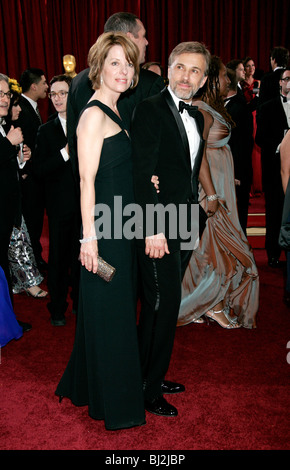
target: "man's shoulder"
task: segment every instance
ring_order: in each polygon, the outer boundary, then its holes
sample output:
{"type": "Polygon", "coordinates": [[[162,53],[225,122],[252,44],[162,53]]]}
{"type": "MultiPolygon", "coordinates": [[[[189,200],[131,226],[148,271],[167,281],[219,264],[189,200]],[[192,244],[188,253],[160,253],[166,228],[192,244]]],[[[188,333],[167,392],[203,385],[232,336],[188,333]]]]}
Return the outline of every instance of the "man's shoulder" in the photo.
{"type": "Polygon", "coordinates": [[[21,96],[18,102],[19,106],[20,106],[22,111],[21,112],[20,117],[22,113],[28,111],[28,112],[33,111],[34,111],[32,104],[30,103],[28,99],[27,99],[23,96],[21,96]]]}
{"type": "Polygon", "coordinates": [[[149,70],[145,69],[141,67],[139,75],[141,80],[145,82],[151,83],[156,82],[163,83],[163,88],[164,86],[164,82],[163,78],[159,75],[149,70]]]}
{"type": "Polygon", "coordinates": [[[163,78],[155,73],[146,69],[141,68],[140,71],[139,78],[139,82],[136,90],[137,94],[138,92],[145,96],[149,96],[153,94],[159,93],[165,86],[163,78]]]}
{"type": "Polygon", "coordinates": [[[41,138],[50,139],[53,135],[53,140],[50,142],[54,142],[56,138],[58,141],[59,135],[60,137],[59,131],[63,130],[62,129],[61,123],[58,117],[58,116],[54,118],[49,120],[45,123],[39,126],[38,131],[38,139],[43,139],[41,138]]]}
{"type": "Polygon", "coordinates": [[[167,93],[169,94],[167,90],[162,90],[162,91],[158,93],[151,96],[149,96],[145,98],[136,105],[136,109],[139,108],[145,108],[156,107],[157,109],[164,104],[166,104],[165,95],[167,93]]]}
{"type": "Polygon", "coordinates": [[[259,109],[259,113],[264,113],[262,112],[268,113],[270,109],[276,108],[282,106],[281,100],[279,95],[274,97],[273,97],[262,103],[259,109]]]}
{"type": "Polygon", "coordinates": [[[92,90],[92,86],[91,82],[89,78],[89,73],[90,69],[88,68],[82,71],[75,77],[74,77],[70,86],[70,92],[74,92],[76,90],[80,90],[87,89],[91,91],[92,90]]]}

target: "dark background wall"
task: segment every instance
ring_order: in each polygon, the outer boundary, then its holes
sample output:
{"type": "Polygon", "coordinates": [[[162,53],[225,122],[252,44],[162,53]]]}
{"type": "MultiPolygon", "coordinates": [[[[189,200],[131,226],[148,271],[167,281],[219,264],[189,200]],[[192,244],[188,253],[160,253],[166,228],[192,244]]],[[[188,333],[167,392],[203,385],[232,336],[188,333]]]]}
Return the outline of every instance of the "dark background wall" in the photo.
{"type": "Polygon", "coordinates": [[[112,14],[118,11],[127,11],[135,13],[141,19],[145,26],[149,43],[146,60],[159,60],[166,69],[168,56],[174,46],[182,41],[195,40],[205,43],[213,54],[219,55],[225,63],[233,58],[242,58],[249,55],[255,60],[258,75],[269,70],[269,54],[272,47],[280,45],[290,48],[290,0],[285,0],[0,0],[0,71],[18,80],[22,71],[28,67],[39,67],[43,69],[48,80],[54,75],[63,72],[62,59],[64,54],[73,54],[77,61],[77,73],[87,66],[87,52],[103,29],[106,19],[112,14]]]}

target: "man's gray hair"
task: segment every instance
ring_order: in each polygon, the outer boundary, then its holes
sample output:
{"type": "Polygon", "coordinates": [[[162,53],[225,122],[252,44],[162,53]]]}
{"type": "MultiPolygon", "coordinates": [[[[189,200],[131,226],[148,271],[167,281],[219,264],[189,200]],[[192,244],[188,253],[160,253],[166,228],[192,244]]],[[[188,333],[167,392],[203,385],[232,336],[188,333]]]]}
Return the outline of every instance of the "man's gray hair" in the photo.
{"type": "Polygon", "coordinates": [[[0,73],[0,81],[4,81],[8,83],[9,85],[9,79],[7,75],[0,73]]]}
{"type": "Polygon", "coordinates": [[[131,13],[123,12],[119,12],[110,16],[106,22],[104,26],[104,32],[120,32],[127,33],[129,32],[135,36],[133,37],[137,37],[140,26],[137,22],[139,18],[135,15],[131,13]]]}
{"type": "Polygon", "coordinates": [[[209,74],[208,73],[211,57],[211,55],[209,51],[203,43],[198,42],[194,41],[189,41],[191,42],[183,42],[177,45],[172,51],[169,57],[168,64],[170,66],[171,66],[177,56],[178,56],[185,53],[191,53],[200,54],[204,56],[206,62],[206,66],[205,75],[209,74]]]}

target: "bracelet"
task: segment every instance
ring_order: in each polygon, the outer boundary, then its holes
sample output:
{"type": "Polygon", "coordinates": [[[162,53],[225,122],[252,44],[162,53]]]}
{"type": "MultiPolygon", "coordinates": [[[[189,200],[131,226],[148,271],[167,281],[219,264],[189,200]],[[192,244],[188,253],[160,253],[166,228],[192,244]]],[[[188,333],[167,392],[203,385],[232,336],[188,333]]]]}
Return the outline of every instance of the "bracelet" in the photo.
{"type": "Polygon", "coordinates": [[[212,195],[206,197],[207,201],[214,201],[218,199],[218,195],[216,194],[212,195]]]}
{"type": "Polygon", "coordinates": [[[97,240],[97,237],[96,236],[92,236],[92,237],[80,239],[79,241],[81,244],[93,241],[93,240],[97,240]]]}

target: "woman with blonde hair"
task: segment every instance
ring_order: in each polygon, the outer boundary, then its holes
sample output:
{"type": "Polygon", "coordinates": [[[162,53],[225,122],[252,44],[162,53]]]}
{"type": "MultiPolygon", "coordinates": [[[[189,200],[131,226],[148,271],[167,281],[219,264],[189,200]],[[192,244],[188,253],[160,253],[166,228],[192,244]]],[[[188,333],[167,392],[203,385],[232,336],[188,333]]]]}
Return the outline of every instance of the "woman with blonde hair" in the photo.
{"type": "Polygon", "coordinates": [[[81,114],[77,130],[77,141],[80,178],[82,233],[80,254],[81,272],[78,315],[75,342],[71,358],[56,391],[61,400],[63,396],[70,398],[75,405],[88,405],[89,417],[104,420],[106,429],[112,430],[145,424],[145,417],[142,382],[138,348],[136,321],[136,311],[134,241],[124,237],[124,232],[116,234],[120,223],[123,229],[126,218],[123,214],[123,207],[134,202],[132,174],[131,145],[129,134],[120,117],[117,106],[118,99],[121,94],[138,83],[138,50],[135,44],[123,33],[103,33],[90,50],[88,60],[90,68],[90,79],[95,92],[81,114]],[[116,270],[111,280],[101,278],[100,268],[102,264],[99,255],[116,270]],[[122,205],[115,211],[114,205],[116,196],[122,205]]]}

